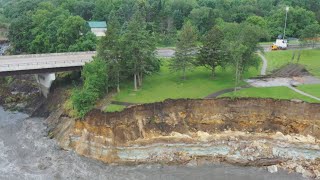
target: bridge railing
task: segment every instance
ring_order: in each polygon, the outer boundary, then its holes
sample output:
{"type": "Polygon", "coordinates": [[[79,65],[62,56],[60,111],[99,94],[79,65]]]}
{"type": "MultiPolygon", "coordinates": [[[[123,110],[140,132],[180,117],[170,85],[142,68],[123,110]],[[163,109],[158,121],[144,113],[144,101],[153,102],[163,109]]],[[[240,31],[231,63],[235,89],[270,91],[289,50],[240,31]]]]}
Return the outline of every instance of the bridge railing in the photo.
{"type": "Polygon", "coordinates": [[[36,62],[25,63],[11,64],[0,64],[0,71],[7,71],[13,70],[26,69],[32,69],[47,68],[66,67],[78,66],[82,66],[86,64],[84,63],[90,62],[93,60],[87,59],[85,60],[74,60],[54,61],[36,62]],[[26,68],[30,66],[34,66],[31,68],[26,68]],[[1,69],[1,68],[5,68],[2,70],[1,69]],[[65,65],[68,64],[70,65],[65,65]],[[42,67],[39,67],[40,66],[42,67]]]}
{"type": "Polygon", "coordinates": [[[2,56],[0,56],[0,59],[15,58],[28,58],[45,57],[59,56],[74,55],[81,55],[92,54],[92,55],[96,54],[96,51],[87,51],[83,52],[74,52],[58,53],[54,53],[38,54],[34,54],[18,55],[2,56]]]}

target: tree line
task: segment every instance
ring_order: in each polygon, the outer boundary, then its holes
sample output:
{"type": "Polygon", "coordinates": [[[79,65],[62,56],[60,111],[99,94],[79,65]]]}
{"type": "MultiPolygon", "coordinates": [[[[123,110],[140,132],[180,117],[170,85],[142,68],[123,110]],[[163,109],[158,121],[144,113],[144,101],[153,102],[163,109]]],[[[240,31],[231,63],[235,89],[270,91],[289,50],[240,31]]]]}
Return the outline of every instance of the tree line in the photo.
{"type": "Polygon", "coordinates": [[[121,30],[125,30],[131,18],[137,10],[143,10],[143,15],[146,19],[145,25],[148,31],[152,32],[155,36],[156,45],[166,46],[175,44],[179,33],[187,20],[196,28],[200,35],[204,35],[214,26],[222,22],[237,23],[247,23],[256,25],[268,32],[268,36],[261,40],[267,41],[272,40],[283,33],[283,29],[286,5],[290,7],[288,18],[287,36],[299,38],[308,36],[308,38],[319,34],[320,8],[320,1],[316,0],[203,0],[90,0],[1,0],[0,17],[6,18],[10,22],[11,26],[9,29],[9,38],[12,44],[14,53],[36,53],[49,52],[82,51],[95,49],[95,39],[90,33],[85,22],[91,20],[98,20],[110,22],[114,14],[118,19],[121,30]],[[310,29],[317,29],[317,32],[311,32],[310,29]]]}

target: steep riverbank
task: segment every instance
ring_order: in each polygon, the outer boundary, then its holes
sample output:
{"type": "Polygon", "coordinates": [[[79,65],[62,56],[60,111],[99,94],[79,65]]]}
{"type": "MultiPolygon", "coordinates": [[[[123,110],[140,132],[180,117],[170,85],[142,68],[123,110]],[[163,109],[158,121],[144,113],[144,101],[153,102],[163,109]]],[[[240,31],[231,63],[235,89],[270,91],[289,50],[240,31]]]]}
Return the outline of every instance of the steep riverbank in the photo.
{"type": "Polygon", "coordinates": [[[76,151],[78,154],[108,163],[127,164],[156,163],[175,164],[198,165],[215,162],[225,162],[245,166],[256,166],[269,167],[270,170],[280,168],[301,173],[306,177],[320,178],[320,129],[320,104],[311,104],[302,102],[282,101],[277,101],[269,99],[219,99],[215,100],[169,100],[165,102],[135,106],[119,113],[104,113],[97,110],[93,111],[83,120],[71,119],[63,115],[63,111],[58,111],[48,118],[48,124],[54,124],[50,135],[56,139],[62,148],[76,151]]]}
{"type": "Polygon", "coordinates": [[[4,111],[0,106],[0,179],[20,180],[47,179],[45,180],[68,179],[77,179],[84,180],[91,179],[148,180],[148,179],[161,180],[165,179],[172,180],[212,179],[221,180],[227,179],[248,180],[302,180],[303,178],[296,174],[287,174],[284,170],[274,174],[268,173],[265,169],[252,167],[241,167],[222,164],[216,164],[197,166],[169,166],[156,164],[152,165],[124,166],[115,166],[101,163],[101,162],[82,157],[71,151],[65,151],[60,148],[55,140],[47,137],[48,131],[44,118],[29,118],[26,114],[4,111]]]}

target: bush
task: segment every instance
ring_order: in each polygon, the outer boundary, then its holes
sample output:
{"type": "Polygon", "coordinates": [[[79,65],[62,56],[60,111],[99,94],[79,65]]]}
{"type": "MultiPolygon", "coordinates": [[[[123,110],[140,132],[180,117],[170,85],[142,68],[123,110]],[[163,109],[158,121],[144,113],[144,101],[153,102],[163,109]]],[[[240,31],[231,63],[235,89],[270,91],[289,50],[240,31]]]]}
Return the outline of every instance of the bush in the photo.
{"type": "Polygon", "coordinates": [[[74,106],[77,111],[79,116],[82,117],[84,117],[90,110],[94,108],[95,103],[99,96],[98,95],[98,94],[89,90],[81,89],[83,90],[75,90],[73,93],[71,98],[74,106]]]}
{"type": "Polygon", "coordinates": [[[84,82],[82,89],[76,89],[72,94],[72,95],[71,99],[74,107],[78,113],[79,116],[83,118],[91,109],[93,109],[96,102],[99,98],[105,94],[107,86],[108,86],[107,79],[108,81],[107,71],[107,67],[106,62],[99,59],[95,59],[91,63],[87,63],[84,67],[82,73],[82,75],[84,82]]]}

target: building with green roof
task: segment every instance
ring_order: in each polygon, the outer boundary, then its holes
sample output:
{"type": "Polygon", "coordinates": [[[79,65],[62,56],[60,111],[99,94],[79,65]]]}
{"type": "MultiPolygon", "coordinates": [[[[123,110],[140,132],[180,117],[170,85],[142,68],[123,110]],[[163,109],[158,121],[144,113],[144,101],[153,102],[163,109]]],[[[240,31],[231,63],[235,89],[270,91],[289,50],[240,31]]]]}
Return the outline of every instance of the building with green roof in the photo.
{"type": "Polygon", "coordinates": [[[91,32],[95,34],[98,37],[105,36],[105,34],[107,30],[107,23],[104,21],[88,21],[88,24],[91,29],[91,32]]]}

